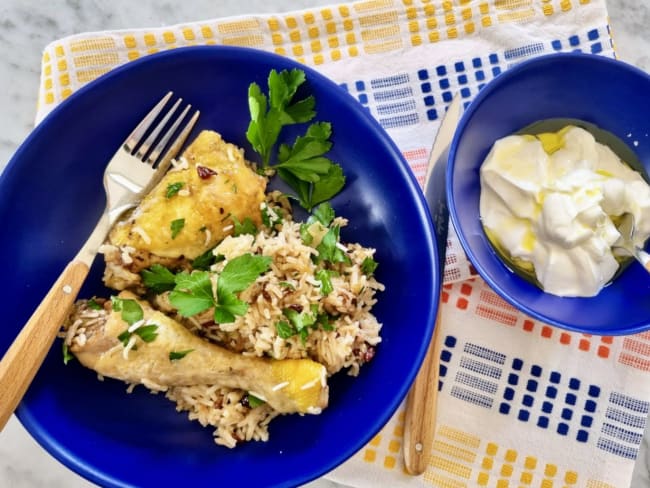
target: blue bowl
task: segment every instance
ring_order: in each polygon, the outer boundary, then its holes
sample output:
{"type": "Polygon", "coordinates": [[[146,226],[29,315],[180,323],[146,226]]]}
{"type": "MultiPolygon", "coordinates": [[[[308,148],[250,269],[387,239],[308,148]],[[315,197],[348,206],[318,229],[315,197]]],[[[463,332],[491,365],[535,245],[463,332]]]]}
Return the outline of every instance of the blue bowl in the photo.
{"type": "Polygon", "coordinates": [[[499,138],[512,134],[537,121],[554,118],[580,119],[612,133],[626,143],[649,173],[650,165],[650,75],[626,64],[599,56],[573,53],[543,56],[517,65],[497,77],[482,90],[463,115],[450,149],[447,188],[451,218],[465,252],[482,278],[506,301],[538,320],[570,330],[599,335],[628,334],[650,329],[650,278],[640,265],[634,263],[595,297],[585,298],[558,297],[544,292],[508,269],[491,247],[478,217],[480,188],[479,169],[494,142],[499,138]]]}
{"type": "MultiPolygon", "coordinates": [[[[405,396],[425,354],[432,333],[440,285],[433,229],[422,193],[397,147],[368,112],[339,86],[314,71],[288,59],[261,51],[226,47],[193,47],[170,51],[127,64],[78,91],[47,117],[20,147],[0,178],[0,219],[6,234],[0,242],[0,267],[4,272],[0,306],[4,313],[0,330],[0,353],[4,353],[60,271],[81,246],[104,208],[102,176],[106,163],[136,123],[167,90],[173,90],[203,112],[195,132],[209,128],[221,132],[225,139],[244,147],[249,159],[255,156],[244,135],[249,121],[247,91],[252,80],[265,87],[269,70],[301,68],[308,74],[306,91],[315,95],[318,120],[331,122],[334,131],[331,158],[342,165],[347,176],[347,187],[331,201],[338,215],[348,216],[351,224],[342,231],[342,238],[377,248],[377,276],[386,286],[374,311],[383,325],[383,339],[372,362],[366,365],[357,379],[339,373],[330,381],[330,406],[319,416],[284,416],[271,422],[269,443],[250,442],[230,451],[213,443],[212,430],[191,422],[161,395],[152,395],[139,387],[129,396],[123,383],[111,380],[99,382],[93,372],[74,363],[63,366],[60,341],[52,349],[16,413],[22,423],[43,447],[73,470],[101,486],[115,487],[180,486],[214,484],[245,486],[295,486],[325,474],[363,447],[391,417],[405,396]]],[[[81,296],[107,292],[101,286],[102,260],[98,259],[81,296]]]]}

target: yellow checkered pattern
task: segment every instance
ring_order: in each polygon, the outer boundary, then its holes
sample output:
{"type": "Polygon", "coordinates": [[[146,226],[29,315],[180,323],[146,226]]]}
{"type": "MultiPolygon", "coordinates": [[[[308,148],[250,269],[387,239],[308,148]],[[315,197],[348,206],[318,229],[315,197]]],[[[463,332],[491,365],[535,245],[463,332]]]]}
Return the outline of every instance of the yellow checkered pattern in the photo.
{"type": "Polygon", "coordinates": [[[550,16],[589,4],[591,0],[367,0],[352,3],[294,13],[205,21],[153,29],[143,29],[106,34],[98,33],[74,36],[49,45],[43,53],[39,109],[46,112],[82,86],[119,65],[159,51],[194,45],[220,45],[243,46],[271,51],[294,59],[302,63],[315,66],[362,56],[372,56],[452,39],[477,35],[483,29],[490,29],[502,23],[523,23],[550,16]]]}
{"type": "MultiPolygon", "coordinates": [[[[511,445],[500,444],[489,439],[482,439],[458,428],[447,425],[438,425],[428,467],[421,479],[428,485],[439,488],[480,488],[484,487],[501,488],[617,488],[608,483],[581,475],[580,471],[570,465],[560,465],[530,453],[522,451],[511,445]]],[[[355,456],[365,464],[376,466],[390,471],[397,470],[406,473],[403,463],[403,455],[404,411],[402,410],[355,456]]]]}

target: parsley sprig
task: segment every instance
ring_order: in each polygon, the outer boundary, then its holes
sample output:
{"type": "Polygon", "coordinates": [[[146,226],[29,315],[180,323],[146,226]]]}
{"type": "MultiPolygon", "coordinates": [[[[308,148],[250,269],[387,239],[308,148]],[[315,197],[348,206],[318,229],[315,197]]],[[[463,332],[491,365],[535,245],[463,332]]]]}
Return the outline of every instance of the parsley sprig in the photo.
{"type": "Polygon", "coordinates": [[[234,321],[236,316],[243,316],[248,309],[248,304],[238,298],[238,294],[246,289],[262,274],[270,269],[271,257],[255,255],[248,253],[232,259],[226,263],[222,271],[216,277],[216,295],[213,289],[212,278],[213,273],[206,270],[196,270],[191,273],[183,271],[176,274],[160,265],[154,265],[149,269],[142,272],[143,283],[154,292],[159,293],[170,291],[169,300],[182,316],[189,317],[203,312],[214,307],[214,320],[218,323],[230,323],[234,321]]]}
{"type": "MultiPolygon", "coordinates": [[[[296,192],[299,204],[309,211],[316,205],[330,199],[342,189],[345,183],[345,178],[341,166],[324,156],[333,147],[330,139],[332,131],[331,124],[327,122],[315,122],[308,127],[305,135],[296,137],[293,145],[281,144],[277,154],[277,161],[274,166],[279,176],[296,192]]],[[[261,157],[263,170],[268,170],[271,166],[271,157],[283,127],[289,125],[308,122],[315,117],[315,102],[312,95],[294,102],[298,88],[306,81],[304,70],[292,69],[279,72],[272,70],[268,78],[268,98],[256,83],[250,83],[248,96],[251,119],[246,135],[248,140],[261,157]]]]}
{"type": "MultiPolygon", "coordinates": [[[[130,326],[144,319],[144,313],[142,308],[136,300],[120,298],[116,296],[111,296],[111,301],[113,310],[121,313],[121,318],[130,326]]],[[[138,336],[145,342],[151,342],[155,340],[158,335],[158,325],[154,324],[144,324],[132,331],[128,328],[117,336],[126,348],[126,346],[133,335],[134,334],[138,336]]]]}
{"type": "Polygon", "coordinates": [[[284,318],[275,323],[278,336],[285,339],[298,335],[303,343],[306,342],[310,329],[315,329],[319,327],[328,331],[335,330],[331,322],[331,317],[326,313],[319,313],[317,304],[312,304],[310,311],[304,312],[300,312],[292,308],[285,308],[283,311],[284,318]]]}

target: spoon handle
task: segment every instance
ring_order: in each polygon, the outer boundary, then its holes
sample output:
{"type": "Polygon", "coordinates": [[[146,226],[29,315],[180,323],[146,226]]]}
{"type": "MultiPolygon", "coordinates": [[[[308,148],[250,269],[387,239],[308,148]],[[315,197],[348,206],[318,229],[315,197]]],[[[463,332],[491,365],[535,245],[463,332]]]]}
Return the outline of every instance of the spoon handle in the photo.
{"type": "Polygon", "coordinates": [[[407,397],[405,411],[404,448],[404,461],[406,471],[412,475],[419,475],[423,473],[430,461],[435,432],[439,383],[439,362],[441,347],[441,312],[439,308],[431,342],[423,363],[407,397]]]}
{"type": "Polygon", "coordinates": [[[79,261],[72,261],[66,267],[7,351],[0,362],[0,432],[4,427],[6,423],[22,399],[49,350],[57,334],[66,318],[89,271],[88,265],[79,261]]]}

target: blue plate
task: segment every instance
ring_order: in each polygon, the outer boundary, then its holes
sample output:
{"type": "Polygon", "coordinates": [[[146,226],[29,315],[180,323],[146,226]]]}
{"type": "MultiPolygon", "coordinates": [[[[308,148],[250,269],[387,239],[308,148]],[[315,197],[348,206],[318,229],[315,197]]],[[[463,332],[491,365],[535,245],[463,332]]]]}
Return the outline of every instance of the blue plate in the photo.
{"type": "MultiPolygon", "coordinates": [[[[3,316],[0,332],[0,352],[4,352],[67,262],[74,256],[104,209],[102,174],[106,163],[139,119],[170,89],[202,111],[197,129],[216,129],[228,140],[245,148],[248,158],[256,158],[244,136],[249,121],[247,91],[252,80],[264,88],[270,69],[303,68],[307,73],[307,92],[315,94],[318,120],[332,122],[334,134],[331,158],[343,165],[348,184],[332,202],[337,213],[351,219],[341,238],[377,248],[378,279],[387,285],[374,311],[383,324],[382,341],[372,362],[365,366],[357,379],[340,374],[332,379],[330,405],[320,416],[285,416],[271,422],[269,443],[250,442],[230,451],[213,443],[211,428],[203,428],[175,410],[173,403],[140,387],[126,395],[124,383],[111,380],[98,382],[95,373],[75,363],[63,366],[60,341],[55,344],[17,412],[20,421],[45,449],[67,466],[98,485],[116,487],[180,486],[214,484],[240,486],[295,486],[325,474],[360,449],[387,422],[405,396],[423,358],[432,333],[440,282],[432,225],[419,187],[396,146],[366,110],[340,87],[314,71],[285,58],[255,50],[225,47],[192,47],[152,55],[115,70],[80,90],[56,109],[32,132],[0,177],[0,218],[5,234],[0,243],[0,267],[4,272],[0,306],[3,316]]],[[[81,295],[106,294],[101,284],[103,261],[99,258],[81,295]]]]}
{"type": "Polygon", "coordinates": [[[647,174],[650,169],[650,76],[638,69],[618,61],[594,55],[572,53],[543,56],[521,63],[498,76],[487,85],[470,105],[461,120],[450,149],[447,185],[451,218],[465,251],[479,273],[493,289],[507,301],[538,320],[570,330],[599,335],[628,334],[650,329],[650,275],[635,262],[595,297],[583,298],[558,297],[547,293],[510,271],[494,251],[483,231],[479,216],[480,181],[479,170],[494,141],[541,120],[557,118],[580,119],[611,133],[624,143],[644,166],[647,174]]]}

